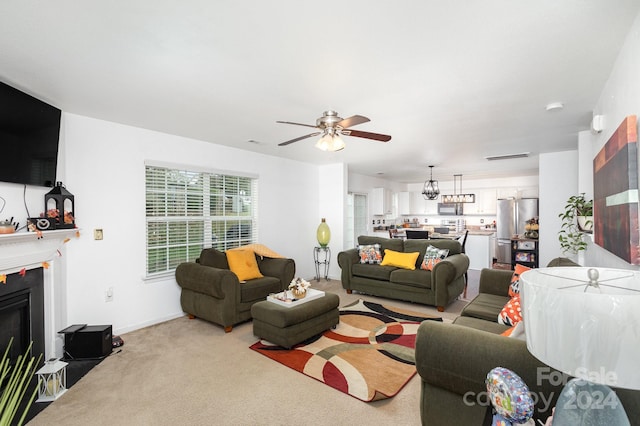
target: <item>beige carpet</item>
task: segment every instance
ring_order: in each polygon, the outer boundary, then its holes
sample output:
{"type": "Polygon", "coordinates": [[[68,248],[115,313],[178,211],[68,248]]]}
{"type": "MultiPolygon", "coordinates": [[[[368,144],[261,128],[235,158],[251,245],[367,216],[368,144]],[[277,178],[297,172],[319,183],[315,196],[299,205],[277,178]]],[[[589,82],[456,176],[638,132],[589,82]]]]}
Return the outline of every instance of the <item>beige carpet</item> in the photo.
{"type": "MultiPolygon", "coordinates": [[[[417,374],[394,398],[368,403],[360,401],[273,361],[248,348],[258,339],[253,335],[251,322],[240,324],[227,334],[219,326],[200,320],[191,320],[184,317],[122,335],[126,344],[93,369],[58,400],[51,404],[30,422],[29,426],[50,425],[260,425],[344,425],[369,424],[420,425],[419,405],[420,379],[417,374]]],[[[445,321],[453,320],[466,303],[458,299],[441,315],[432,307],[355,294],[347,295],[338,281],[311,281],[314,288],[339,294],[341,307],[360,298],[443,317],[445,321]]]]}

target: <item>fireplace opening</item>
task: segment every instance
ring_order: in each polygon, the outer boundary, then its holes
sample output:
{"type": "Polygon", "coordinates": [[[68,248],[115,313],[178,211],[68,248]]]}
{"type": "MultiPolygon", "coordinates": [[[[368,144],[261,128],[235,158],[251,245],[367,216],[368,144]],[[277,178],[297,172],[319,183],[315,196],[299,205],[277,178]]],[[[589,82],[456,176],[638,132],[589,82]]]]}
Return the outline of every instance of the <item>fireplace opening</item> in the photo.
{"type": "Polygon", "coordinates": [[[0,286],[0,345],[0,349],[3,353],[13,336],[13,342],[9,354],[13,364],[19,355],[23,355],[31,342],[33,343],[30,355],[37,358],[40,354],[44,354],[45,347],[44,330],[44,276],[42,268],[28,270],[23,274],[17,273],[7,275],[6,283],[0,286]]]}

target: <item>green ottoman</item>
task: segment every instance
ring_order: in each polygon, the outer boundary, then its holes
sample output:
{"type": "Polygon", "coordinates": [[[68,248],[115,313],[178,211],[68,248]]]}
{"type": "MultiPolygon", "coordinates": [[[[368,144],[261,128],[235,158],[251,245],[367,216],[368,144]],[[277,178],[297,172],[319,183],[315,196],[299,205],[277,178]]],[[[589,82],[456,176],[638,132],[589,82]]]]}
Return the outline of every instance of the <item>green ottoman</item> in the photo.
{"type": "Polygon", "coordinates": [[[287,307],[265,300],[254,304],[251,309],[253,321],[253,332],[255,336],[289,349],[296,344],[321,333],[333,327],[339,323],[339,296],[329,292],[323,296],[295,306],[287,307]]]}

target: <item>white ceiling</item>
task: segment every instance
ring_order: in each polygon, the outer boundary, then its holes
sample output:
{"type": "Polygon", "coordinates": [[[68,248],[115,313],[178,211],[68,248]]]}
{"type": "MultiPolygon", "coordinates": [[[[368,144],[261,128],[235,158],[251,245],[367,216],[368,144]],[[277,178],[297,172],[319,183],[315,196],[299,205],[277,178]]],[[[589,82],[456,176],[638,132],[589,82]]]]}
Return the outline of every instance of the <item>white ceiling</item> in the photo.
{"type": "Polygon", "coordinates": [[[434,178],[453,180],[453,174],[463,174],[466,178],[537,174],[538,153],[576,149],[578,132],[589,128],[592,112],[624,40],[640,8],[639,0],[451,0],[410,0],[394,2],[370,0],[303,2],[296,0],[182,0],[51,1],[3,0],[0,4],[0,79],[68,112],[189,137],[248,150],[320,164],[348,162],[350,171],[402,182],[421,182],[428,176],[428,165],[434,164],[434,178]],[[389,143],[345,136],[346,149],[335,154],[314,149],[315,137],[280,148],[276,144],[309,133],[314,129],[275,123],[281,120],[312,124],[327,109],[336,109],[343,118],[360,113],[372,120],[354,129],[393,135],[389,143]],[[488,162],[484,156],[531,151],[531,158],[488,162]],[[545,105],[558,100],[566,105],[562,111],[546,112],[545,105]]]}

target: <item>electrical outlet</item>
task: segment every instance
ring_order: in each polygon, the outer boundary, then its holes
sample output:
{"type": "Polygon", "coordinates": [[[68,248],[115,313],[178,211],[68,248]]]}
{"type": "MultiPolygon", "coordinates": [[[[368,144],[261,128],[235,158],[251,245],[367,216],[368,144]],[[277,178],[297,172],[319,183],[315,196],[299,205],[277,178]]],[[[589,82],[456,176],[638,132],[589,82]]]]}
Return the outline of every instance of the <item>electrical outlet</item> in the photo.
{"type": "Polygon", "coordinates": [[[94,229],[94,240],[102,240],[103,238],[103,230],[101,229],[94,229]]]}
{"type": "Polygon", "coordinates": [[[109,302],[113,301],[114,294],[113,287],[109,287],[105,292],[105,302],[109,302]]]}

